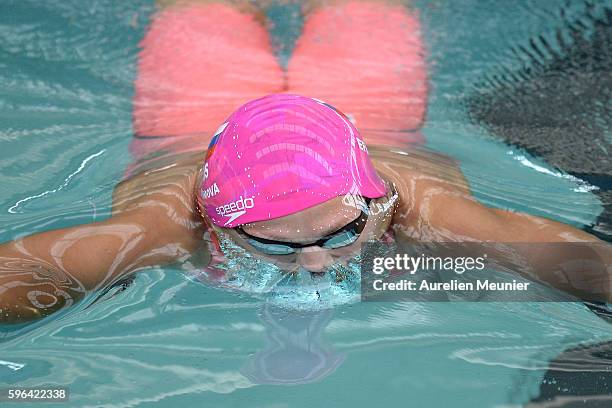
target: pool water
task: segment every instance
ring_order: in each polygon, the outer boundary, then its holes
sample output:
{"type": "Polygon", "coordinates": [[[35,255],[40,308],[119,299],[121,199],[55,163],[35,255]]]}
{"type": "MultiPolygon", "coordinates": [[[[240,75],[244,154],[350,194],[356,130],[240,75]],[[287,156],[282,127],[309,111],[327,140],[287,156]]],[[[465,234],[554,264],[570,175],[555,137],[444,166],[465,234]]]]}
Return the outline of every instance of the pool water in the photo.
{"type": "MultiPolygon", "coordinates": [[[[563,394],[596,394],[603,405],[611,404],[610,368],[604,355],[565,362],[563,351],[612,341],[612,326],[579,303],[474,303],[358,302],[352,297],[325,307],[296,307],[260,293],[204,284],[182,273],[177,266],[139,272],[133,284],[120,293],[115,288],[100,298],[95,293],[76,306],[34,324],[0,328],[0,387],[66,386],[70,389],[69,407],[219,406],[224,407],[346,407],[387,406],[520,407],[545,398],[544,391],[563,394]],[[546,374],[553,362],[567,372],[591,369],[569,387],[546,374]]],[[[0,8],[0,241],[44,230],[101,220],[109,216],[112,191],[130,160],[127,148],[132,135],[131,104],[138,46],[154,9],[152,1],[89,0],[4,1],[0,8]]],[[[506,144],[488,127],[472,119],[466,106],[488,77],[520,67],[523,62],[508,51],[541,36],[553,38],[564,20],[581,20],[587,7],[580,2],[522,0],[513,3],[469,0],[448,2],[416,0],[428,49],[431,89],[425,133],[428,148],[457,158],[477,198],[486,204],[541,215],[580,227],[593,224],[608,204],[597,186],[552,166],[529,150],[506,144]]],[[[301,23],[296,5],[274,5],[268,13],[274,24],[272,31],[281,61],[286,61],[301,23]]],[[[603,15],[612,8],[611,2],[598,2],[590,12],[603,15]]]]}

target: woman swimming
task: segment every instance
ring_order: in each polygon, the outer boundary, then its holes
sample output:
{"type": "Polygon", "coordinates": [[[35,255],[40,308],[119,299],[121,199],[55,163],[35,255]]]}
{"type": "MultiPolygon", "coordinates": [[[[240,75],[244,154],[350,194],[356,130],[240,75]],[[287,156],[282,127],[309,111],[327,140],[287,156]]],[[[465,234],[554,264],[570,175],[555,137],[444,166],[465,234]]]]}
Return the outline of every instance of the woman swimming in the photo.
{"type": "MultiPolygon", "coordinates": [[[[486,207],[473,198],[460,171],[446,157],[407,149],[424,115],[422,66],[400,65],[393,72],[402,80],[409,77],[417,84],[396,88],[387,75],[378,73],[390,64],[359,60],[349,69],[364,69],[361,79],[347,78],[349,71],[334,77],[328,59],[317,64],[317,47],[335,44],[337,52],[329,52],[330,59],[347,51],[344,42],[319,41],[328,31],[325,22],[334,15],[353,16],[342,20],[349,32],[358,31],[352,24],[373,20],[369,13],[382,13],[380,2],[346,1],[312,10],[294,57],[310,71],[310,81],[291,61],[285,87],[283,75],[261,82],[246,75],[259,63],[272,64],[261,47],[261,27],[256,18],[227,4],[215,3],[173,6],[160,13],[144,41],[139,70],[134,118],[139,148],[146,145],[164,149],[183,144],[190,151],[164,166],[151,166],[151,154],[145,152],[140,163],[129,170],[132,176],[114,189],[112,217],[104,221],[37,234],[0,245],[0,320],[10,323],[45,316],[82,298],[86,292],[103,288],[136,271],[151,266],[186,260],[194,253],[212,256],[219,249],[206,246],[205,235],[229,240],[256,256],[290,271],[302,268],[318,274],[355,256],[367,240],[533,242],[600,242],[594,237],[572,227],[543,218],[486,207]],[[228,54],[224,70],[211,71],[212,78],[199,70],[210,50],[180,47],[182,39],[193,46],[191,31],[221,27],[213,38],[224,43],[241,40],[251,41],[246,55],[228,54]],[[157,52],[195,59],[191,64],[170,62],[165,70],[147,58],[157,52]],[[222,17],[239,25],[228,30],[227,24],[204,24],[222,17]],[[199,86],[215,87],[217,74],[222,88],[208,94],[199,86]],[[404,149],[380,146],[386,136],[404,149]],[[235,36],[243,27],[254,30],[246,37],[235,36]],[[210,144],[202,163],[203,149],[197,150],[204,140],[210,144]],[[319,99],[301,96],[292,92],[306,93],[319,99]],[[183,39],[156,37],[173,34],[183,39]],[[292,87],[292,72],[296,72],[296,85],[292,87]],[[188,81],[191,71],[199,80],[188,81]],[[246,88],[235,85],[244,79],[246,88]],[[168,43],[176,46],[162,52],[168,43]],[[164,23],[174,30],[163,31],[164,23]],[[283,86],[269,90],[265,85],[283,86]],[[380,96],[390,89],[393,95],[380,96]]],[[[407,24],[381,27],[380,39],[397,34],[398,43],[412,19],[402,6],[390,4],[382,8],[386,19],[407,24]]],[[[575,293],[609,301],[611,291],[593,287],[575,293]]],[[[544,256],[536,266],[543,270],[552,260],[544,256]]],[[[567,289],[549,276],[540,276],[547,283],[567,289]]],[[[336,62],[340,71],[353,60],[347,58],[336,62]]],[[[373,47],[376,34],[359,43],[373,47]]],[[[610,251],[608,246],[600,255],[609,261],[610,251]]],[[[411,45],[402,56],[421,48],[411,45]]],[[[523,247],[524,255],[530,257],[529,248],[523,247]]],[[[364,58],[376,53],[372,47],[364,58]]],[[[386,45],[379,44],[383,56],[386,45]]]]}

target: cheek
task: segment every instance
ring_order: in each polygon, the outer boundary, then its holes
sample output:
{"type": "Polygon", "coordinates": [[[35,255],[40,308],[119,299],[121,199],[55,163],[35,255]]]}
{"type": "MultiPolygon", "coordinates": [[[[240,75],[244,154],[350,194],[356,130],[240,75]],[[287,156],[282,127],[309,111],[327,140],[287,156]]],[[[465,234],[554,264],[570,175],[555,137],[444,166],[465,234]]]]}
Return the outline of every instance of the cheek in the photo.
{"type": "Polygon", "coordinates": [[[357,241],[357,242],[351,245],[333,250],[331,253],[332,258],[337,259],[344,260],[347,258],[351,258],[360,253],[361,251],[361,241],[357,241]]]}
{"type": "Polygon", "coordinates": [[[251,252],[254,257],[263,261],[274,264],[280,268],[285,269],[294,268],[296,264],[297,257],[295,254],[280,256],[275,256],[262,254],[254,252],[251,252]]]}
{"type": "Polygon", "coordinates": [[[294,264],[296,260],[296,255],[294,254],[287,255],[281,256],[277,256],[264,254],[258,251],[249,245],[249,244],[235,238],[233,238],[233,242],[251,255],[253,258],[282,267],[289,265],[294,264]]]}

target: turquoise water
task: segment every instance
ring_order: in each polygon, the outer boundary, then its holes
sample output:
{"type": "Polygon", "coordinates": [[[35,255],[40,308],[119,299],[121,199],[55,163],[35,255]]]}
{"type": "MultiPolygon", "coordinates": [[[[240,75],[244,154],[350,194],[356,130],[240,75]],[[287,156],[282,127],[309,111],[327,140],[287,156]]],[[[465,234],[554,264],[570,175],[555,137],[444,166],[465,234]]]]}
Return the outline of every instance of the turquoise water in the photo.
{"type": "MultiPolygon", "coordinates": [[[[69,407],[219,406],[223,407],[400,406],[507,407],[522,406],[536,396],[549,362],[570,347],[612,340],[612,327],[578,303],[348,303],[321,310],[296,310],[281,308],[262,297],[211,287],[190,279],[171,267],[141,272],[127,291],[93,302],[93,296],[71,309],[32,325],[0,330],[0,383],[24,387],[51,385],[70,387],[69,407]]],[[[35,232],[107,218],[111,194],[129,160],[127,148],[131,135],[131,98],[137,47],[153,10],[151,1],[4,1],[0,9],[0,241],[35,232]]],[[[466,116],[462,100],[486,73],[515,63],[503,49],[535,35],[553,33],[563,1],[522,1],[511,7],[498,2],[463,1],[451,2],[417,1],[429,50],[432,89],[425,132],[429,147],[458,159],[477,197],[487,204],[543,215],[579,226],[593,222],[603,207],[591,186],[547,165],[544,161],[500,142],[466,116]]],[[[282,52],[290,52],[293,28],[278,24],[273,32],[282,52]]],[[[271,14],[280,20],[296,7],[276,7],[271,14]]],[[[571,6],[566,12],[580,14],[580,6],[571,6]]]]}

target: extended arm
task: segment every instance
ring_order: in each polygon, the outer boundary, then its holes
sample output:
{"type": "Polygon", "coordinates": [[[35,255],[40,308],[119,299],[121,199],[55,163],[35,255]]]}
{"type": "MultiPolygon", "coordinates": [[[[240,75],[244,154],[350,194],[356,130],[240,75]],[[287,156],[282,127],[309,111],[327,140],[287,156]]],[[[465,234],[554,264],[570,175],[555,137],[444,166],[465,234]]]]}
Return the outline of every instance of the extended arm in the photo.
{"type": "Polygon", "coordinates": [[[505,266],[530,278],[545,282],[554,287],[585,300],[612,302],[612,288],[610,275],[612,267],[612,247],[593,236],[573,227],[548,219],[484,206],[465,193],[435,183],[416,190],[418,195],[414,213],[402,218],[401,223],[417,232],[421,239],[436,241],[484,242],[483,247],[489,254],[493,253],[498,263],[505,266]],[[520,262],[513,258],[517,254],[522,258],[520,262]],[[496,248],[502,248],[496,253],[496,248]]]}
{"type": "Polygon", "coordinates": [[[468,240],[487,241],[491,242],[542,243],[567,242],[602,242],[595,237],[574,227],[548,219],[531,215],[487,207],[462,192],[445,191],[437,194],[429,200],[427,207],[429,225],[443,235],[451,237],[464,237],[468,240]]]}
{"type": "Polygon", "coordinates": [[[120,185],[115,191],[113,217],[101,222],[40,233],[0,245],[0,322],[18,322],[33,319],[47,315],[82,298],[86,292],[108,285],[125,275],[148,266],[170,263],[187,256],[202,244],[199,239],[201,226],[192,204],[192,192],[195,173],[192,166],[176,166],[171,169],[140,175],[120,185]]]}

